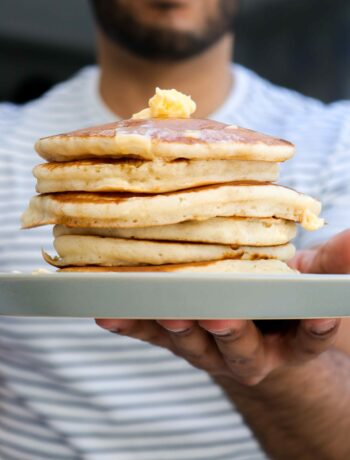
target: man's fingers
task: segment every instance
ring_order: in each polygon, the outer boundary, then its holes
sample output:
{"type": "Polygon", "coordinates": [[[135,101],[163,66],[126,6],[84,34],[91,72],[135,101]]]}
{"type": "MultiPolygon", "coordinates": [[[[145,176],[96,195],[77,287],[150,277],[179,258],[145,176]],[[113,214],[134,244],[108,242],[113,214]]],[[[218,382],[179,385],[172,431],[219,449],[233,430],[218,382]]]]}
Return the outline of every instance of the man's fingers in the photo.
{"type": "Polygon", "coordinates": [[[301,321],[295,333],[283,337],[271,335],[264,338],[252,321],[238,320],[202,320],[198,321],[182,320],[162,320],[158,322],[150,320],[97,319],[96,323],[105,329],[145,341],[160,346],[165,347],[186,359],[189,363],[214,375],[231,376],[241,383],[248,385],[255,385],[265,378],[267,374],[276,368],[289,362],[296,363],[308,360],[327,350],[334,344],[338,327],[340,323],[340,319],[311,319],[301,321]]]}
{"type": "Polygon", "coordinates": [[[120,319],[108,319],[104,318],[102,319],[95,319],[96,324],[105,329],[109,330],[110,332],[114,332],[118,333],[120,332],[124,333],[131,330],[137,326],[138,320],[120,319]]]}
{"type": "Polygon", "coordinates": [[[181,333],[186,331],[190,329],[194,326],[195,322],[194,320],[158,320],[157,322],[164,328],[169,331],[175,333],[181,333]]]}
{"type": "Polygon", "coordinates": [[[297,270],[303,273],[309,273],[317,251],[317,249],[308,249],[304,250],[298,251],[292,259],[288,261],[288,265],[292,268],[297,270]]]}
{"type": "Polygon", "coordinates": [[[265,377],[267,371],[266,366],[264,341],[261,334],[254,325],[252,321],[238,320],[223,320],[219,321],[213,320],[203,320],[198,322],[204,329],[213,334],[216,343],[228,367],[237,380],[243,383],[252,385],[257,383],[265,377]]]}
{"type": "Polygon", "coordinates": [[[209,335],[199,327],[197,321],[181,320],[161,320],[157,322],[162,325],[167,331],[172,342],[174,352],[184,358],[194,366],[205,370],[213,375],[222,374],[225,372],[225,362],[220,354],[214,341],[209,335]]]}
{"type": "Polygon", "coordinates": [[[350,230],[346,230],[338,234],[317,249],[305,250],[298,252],[294,258],[289,263],[289,265],[304,273],[333,274],[350,274],[350,230]]]}
{"type": "Polygon", "coordinates": [[[331,347],[335,343],[337,331],[340,324],[341,319],[310,319],[301,321],[295,336],[291,340],[292,352],[297,360],[307,360],[317,356],[331,347]]]}
{"type": "Polygon", "coordinates": [[[170,348],[171,344],[171,340],[170,339],[162,327],[152,320],[137,320],[115,319],[96,319],[96,324],[103,328],[116,333],[134,338],[160,346],[170,348]]]}

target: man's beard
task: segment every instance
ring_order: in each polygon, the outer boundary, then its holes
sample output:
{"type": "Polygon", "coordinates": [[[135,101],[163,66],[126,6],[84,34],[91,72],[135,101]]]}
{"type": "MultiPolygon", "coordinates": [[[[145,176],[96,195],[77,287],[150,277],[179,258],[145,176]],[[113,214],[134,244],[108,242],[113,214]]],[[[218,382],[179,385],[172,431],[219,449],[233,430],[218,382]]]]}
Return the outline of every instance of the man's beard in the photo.
{"type": "Polygon", "coordinates": [[[151,60],[168,61],[176,61],[185,59],[199,54],[212,46],[227,33],[232,31],[236,2],[232,0],[220,0],[216,17],[208,17],[205,26],[199,31],[189,32],[173,30],[169,28],[143,24],[132,16],[129,10],[117,1],[111,0],[91,0],[97,22],[100,28],[108,38],[137,56],[151,60]]]}

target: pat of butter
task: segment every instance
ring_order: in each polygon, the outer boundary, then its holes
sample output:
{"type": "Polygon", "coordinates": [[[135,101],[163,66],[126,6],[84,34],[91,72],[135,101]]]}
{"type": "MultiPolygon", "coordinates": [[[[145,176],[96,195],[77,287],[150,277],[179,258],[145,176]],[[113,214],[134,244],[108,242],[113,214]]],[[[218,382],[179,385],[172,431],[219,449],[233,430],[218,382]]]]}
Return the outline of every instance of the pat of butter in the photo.
{"type": "Polygon", "coordinates": [[[308,210],[306,210],[303,214],[301,225],[304,229],[311,231],[313,231],[323,227],[324,223],[324,219],[318,217],[314,214],[308,210]]]}
{"type": "Polygon", "coordinates": [[[132,119],[164,118],[190,118],[191,114],[196,110],[196,105],[190,96],[184,94],[174,89],[168,90],[164,90],[156,87],[156,93],[153,97],[149,99],[149,107],[140,111],[132,116],[132,119]]]}

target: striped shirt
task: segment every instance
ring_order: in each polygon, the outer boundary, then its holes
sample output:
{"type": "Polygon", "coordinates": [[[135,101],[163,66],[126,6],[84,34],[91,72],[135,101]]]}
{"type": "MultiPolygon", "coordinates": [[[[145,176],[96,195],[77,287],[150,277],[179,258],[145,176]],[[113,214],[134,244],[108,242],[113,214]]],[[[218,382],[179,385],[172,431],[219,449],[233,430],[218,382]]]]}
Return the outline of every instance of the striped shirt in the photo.
{"type": "MultiPolygon", "coordinates": [[[[0,319],[0,456],[2,460],[78,459],[95,460],[225,459],[256,460],[266,458],[240,415],[209,376],[163,349],[112,334],[97,327],[92,319],[15,318],[9,317],[0,319]]],[[[296,241],[300,248],[321,242],[350,225],[350,103],[345,101],[328,105],[271,84],[241,66],[235,65],[235,85],[225,103],[211,117],[216,120],[247,127],[290,140],[296,144],[297,155],[282,166],[280,182],[320,199],[324,207],[323,214],[329,225],[315,233],[300,232],[296,241]]],[[[40,161],[33,149],[33,144],[38,137],[110,121],[116,118],[101,101],[98,91],[99,70],[93,66],[83,70],[69,81],[57,86],[39,99],[20,107],[9,104],[0,104],[0,271],[20,270],[26,272],[44,266],[40,253],[42,247],[50,249],[52,242],[51,228],[46,227],[25,231],[18,230],[20,216],[34,192],[34,182],[30,170],[40,161]]]]}

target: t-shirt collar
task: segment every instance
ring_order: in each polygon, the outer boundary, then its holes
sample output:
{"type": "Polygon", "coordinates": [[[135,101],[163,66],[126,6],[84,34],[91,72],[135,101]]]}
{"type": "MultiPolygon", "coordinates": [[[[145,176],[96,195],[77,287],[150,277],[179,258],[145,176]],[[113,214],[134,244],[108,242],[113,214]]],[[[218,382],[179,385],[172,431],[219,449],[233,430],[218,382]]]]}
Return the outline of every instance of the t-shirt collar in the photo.
{"type": "MultiPolygon", "coordinates": [[[[228,119],[233,112],[242,106],[242,103],[246,96],[248,91],[249,81],[248,73],[245,68],[237,64],[232,64],[231,69],[233,76],[233,82],[228,96],[224,102],[216,111],[211,114],[208,118],[224,122],[228,119]]],[[[96,123],[108,123],[114,121],[120,120],[120,117],[109,109],[101,97],[99,89],[100,71],[98,67],[94,67],[89,69],[92,74],[89,82],[87,99],[89,107],[93,112],[90,114],[96,123]]]]}

